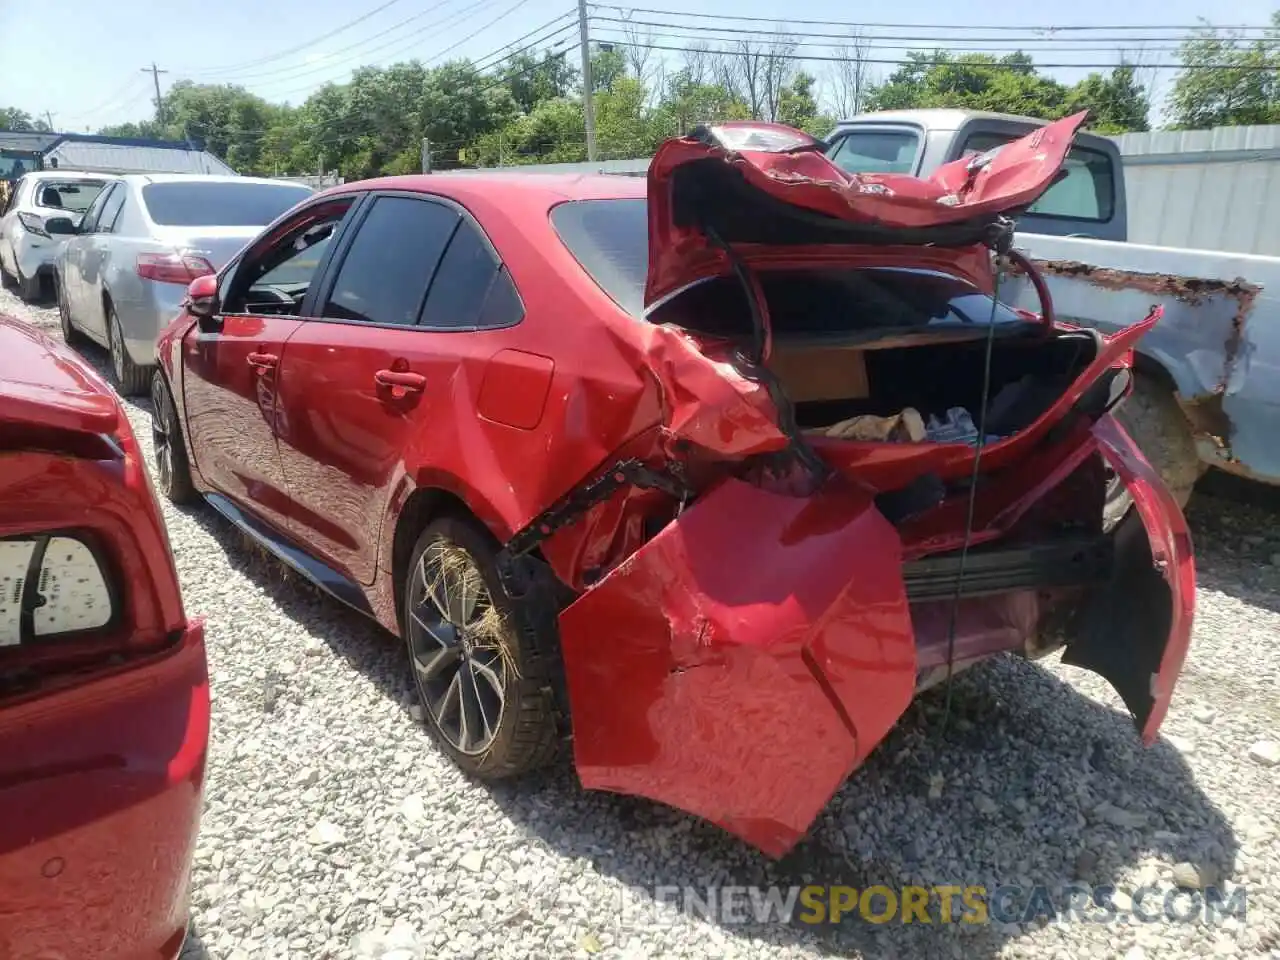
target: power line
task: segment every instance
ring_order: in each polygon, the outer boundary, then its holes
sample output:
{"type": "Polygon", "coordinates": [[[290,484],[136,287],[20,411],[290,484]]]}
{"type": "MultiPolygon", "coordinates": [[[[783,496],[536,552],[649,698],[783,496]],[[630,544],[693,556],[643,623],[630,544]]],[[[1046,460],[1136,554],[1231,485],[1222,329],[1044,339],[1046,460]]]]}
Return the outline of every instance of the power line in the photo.
{"type": "MultiPolygon", "coordinates": [[[[639,39],[649,40],[655,37],[679,40],[699,40],[723,43],[750,43],[755,41],[776,43],[784,50],[791,47],[833,49],[843,45],[828,42],[811,42],[784,37],[705,36],[674,31],[646,31],[639,39]]],[[[1006,46],[985,44],[981,47],[965,48],[950,47],[959,54],[966,54],[990,52],[1001,54],[1024,52],[1028,54],[1055,53],[1113,53],[1127,48],[1120,45],[1100,47],[1031,47],[1021,44],[1006,46]]],[[[918,51],[926,47],[936,49],[949,46],[956,42],[979,42],[966,40],[944,41],[940,38],[922,38],[917,44],[881,44],[877,38],[862,37],[859,43],[866,49],[918,51]]],[[[1177,46],[1169,47],[1142,46],[1127,49],[1140,49],[1147,52],[1176,53],[1181,49],[1177,46]]],[[[606,26],[601,29],[614,34],[621,34],[627,40],[635,39],[636,35],[630,34],[618,27],[606,26]]],[[[846,46],[853,46],[854,38],[845,37],[846,46]]],[[[820,34],[804,36],[832,36],[820,34]]]]}
{"type": "MultiPolygon", "coordinates": [[[[539,33],[559,22],[575,15],[575,11],[566,11],[559,16],[515,39],[497,50],[479,57],[471,62],[479,69],[486,69],[493,64],[481,65],[481,61],[487,60],[497,55],[502,54],[510,48],[539,33]]],[[[576,23],[567,24],[559,30],[553,32],[551,36],[576,27],[576,23]]],[[[528,47],[522,48],[523,51],[549,38],[542,38],[532,42],[528,47]]],[[[505,56],[501,56],[498,60],[504,60],[522,51],[515,51],[505,56]]]]}
{"type": "Polygon", "coordinates": [[[365,21],[402,0],[386,0],[378,6],[364,14],[333,29],[317,37],[281,51],[276,52],[266,57],[240,63],[197,70],[192,72],[202,75],[219,74],[238,71],[242,69],[279,60],[313,46],[365,21]]]}
{"type": "MultiPolygon", "coordinates": [[[[493,19],[471,33],[421,61],[425,66],[439,59],[497,24],[531,0],[517,0],[517,2],[493,19]]],[[[311,83],[300,87],[276,95],[287,97],[313,89],[324,84],[311,83]]],[[[492,4],[495,0],[480,0],[480,2],[460,11],[458,15],[469,13],[492,4]]],[[[362,64],[362,66],[372,66],[375,64],[362,64]]]]}
{"type": "Polygon", "coordinates": [[[116,105],[118,101],[124,98],[126,94],[135,94],[130,98],[130,102],[137,101],[136,89],[142,81],[140,77],[132,74],[126,83],[119,88],[106,99],[91,109],[78,113],[70,115],[70,120],[75,120],[96,115],[108,107],[116,105]]]}
{"type": "MultiPolygon", "coordinates": [[[[806,55],[792,59],[823,62],[862,63],[878,65],[930,67],[958,65],[956,60],[933,60],[860,58],[806,55]]],[[[1145,64],[1144,69],[1267,71],[1275,71],[1272,65],[1253,66],[1228,64],[1145,64]]],[[[1106,63],[1033,63],[1036,69],[1109,69],[1128,64],[1106,63]]],[[[687,47],[611,40],[612,45],[643,49],[686,52],[687,47]]],[[[758,56],[762,54],[729,50],[710,51],[719,56],[745,57],[758,56]]],[[[976,65],[999,69],[1001,64],[976,65]]],[[[964,62],[960,60],[959,65],[964,66],[964,62]]]]}
{"type": "Polygon", "coordinates": [[[427,8],[377,33],[337,50],[325,59],[329,62],[314,64],[296,64],[240,75],[234,78],[240,80],[255,80],[268,77],[278,77],[282,80],[291,80],[301,76],[323,72],[332,68],[335,62],[344,63],[360,59],[433,29],[437,29],[462,16],[497,0],[480,0],[439,20],[424,25],[377,47],[357,52],[352,56],[341,56],[396,31],[401,27],[450,4],[454,0],[439,0],[427,8]]]}
{"type": "MultiPolygon", "coordinates": [[[[961,37],[886,35],[855,35],[847,33],[829,33],[806,31],[801,35],[810,38],[828,38],[850,42],[861,41],[877,45],[882,40],[911,41],[917,45],[936,43],[942,44],[963,43],[1008,43],[1027,44],[1108,42],[1106,37],[1055,38],[961,37]]],[[[592,15],[593,22],[606,22],[635,26],[664,27],[682,31],[725,33],[742,35],[763,36],[783,42],[790,41],[787,34],[760,28],[736,28],[716,25],[682,24],[592,15]]],[[[1169,42],[1180,38],[1172,37],[1113,37],[1113,44],[1169,42]]],[[[1082,48],[1067,46],[1056,49],[1067,50],[1097,50],[1110,48],[1082,48]]],[[[689,39],[698,39],[695,33],[689,39]]]]}
{"type": "Polygon", "coordinates": [[[1121,31],[1130,30],[1202,31],[1208,29],[1239,31],[1269,31],[1273,29],[1270,25],[1249,25],[1219,26],[1203,23],[1192,25],[1168,25],[1156,24],[1134,25],[1050,25],[970,24],[960,25],[860,22],[833,20],[808,20],[792,18],[775,18],[690,12],[665,9],[626,7],[612,4],[596,4],[596,8],[617,10],[621,12],[641,13],[690,18],[769,23],[784,25],[829,26],[841,26],[865,29],[980,30],[1039,32],[1121,31]]]}

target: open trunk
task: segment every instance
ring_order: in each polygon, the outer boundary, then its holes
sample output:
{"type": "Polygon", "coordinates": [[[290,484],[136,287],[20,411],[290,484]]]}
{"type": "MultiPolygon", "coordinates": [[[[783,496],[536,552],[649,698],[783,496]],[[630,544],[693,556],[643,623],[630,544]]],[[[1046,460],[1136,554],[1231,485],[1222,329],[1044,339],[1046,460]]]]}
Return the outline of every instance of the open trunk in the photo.
{"type": "MultiPolygon", "coordinates": [[[[577,491],[530,527],[536,537],[592,510],[577,528],[616,550],[559,618],[578,773],[586,786],[648,796],[707,818],[777,856],[798,842],[835,790],[883,738],[918,691],[989,655],[1009,650],[1033,657],[1065,646],[1065,658],[1109,678],[1149,743],[1164,716],[1189,641],[1195,578],[1185,522],[1169,493],[1108,413],[1127,391],[1131,347],[1160,318],[1157,312],[1110,339],[1006,308],[994,296],[989,252],[976,241],[1000,210],[995,195],[1027,203],[1052,179],[1075,126],[1062,120],[975,171],[948,170],[939,185],[844,183],[802,144],[767,157],[686,140],[656,157],[650,173],[648,307],[636,338],[661,393],[661,440],[577,491]],[[1109,517],[1104,508],[1112,476],[1126,489],[1131,508],[1109,517]],[[697,170],[681,185],[682,164],[697,170]]],[[[552,538],[545,554],[561,573],[572,553],[552,538]]]]}

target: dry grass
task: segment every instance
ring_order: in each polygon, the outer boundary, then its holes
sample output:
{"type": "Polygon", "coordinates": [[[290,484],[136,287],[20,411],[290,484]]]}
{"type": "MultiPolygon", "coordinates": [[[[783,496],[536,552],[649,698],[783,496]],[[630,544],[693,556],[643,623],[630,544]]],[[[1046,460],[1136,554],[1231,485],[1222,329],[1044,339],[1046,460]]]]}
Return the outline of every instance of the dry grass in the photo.
{"type": "Polygon", "coordinates": [[[425,567],[428,589],[434,598],[458,594],[477,596],[476,611],[479,616],[467,625],[479,648],[496,651],[509,676],[520,677],[520,670],[513,653],[513,646],[510,641],[512,628],[505,614],[494,601],[478,568],[469,554],[459,546],[445,541],[440,541],[428,550],[425,567]]]}

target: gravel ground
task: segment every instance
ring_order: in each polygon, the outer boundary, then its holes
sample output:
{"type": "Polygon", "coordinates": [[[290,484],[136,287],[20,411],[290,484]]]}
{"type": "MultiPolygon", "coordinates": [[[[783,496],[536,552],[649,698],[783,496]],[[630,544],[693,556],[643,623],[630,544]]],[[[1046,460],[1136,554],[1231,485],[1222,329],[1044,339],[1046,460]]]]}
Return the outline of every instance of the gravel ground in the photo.
{"type": "MultiPolygon", "coordinates": [[[[214,722],[205,811],[194,877],[194,932],[184,956],[228,960],[248,958],[605,957],[1125,957],[1280,957],[1280,768],[1250,754],[1279,736],[1280,496],[1222,483],[1232,498],[1199,491],[1190,509],[1200,572],[1199,608],[1192,651],[1160,743],[1144,751],[1117,697],[1102,680],[1075,668],[1000,660],[957,678],[951,723],[940,737],[941,695],[927,695],[836,797],[814,835],[783,862],[771,863],[712,827],[642,801],[584,793],[567,769],[496,789],[471,783],[440,755],[415,719],[407,662],[400,644],[259,555],[209,509],[164,509],[188,610],[207,616],[214,722]],[[849,922],[828,926],[704,920],[654,902],[654,886],[849,884],[1062,884],[1073,879],[1126,887],[1172,888],[1174,871],[1184,881],[1220,879],[1247,887],[1247,919],[1206,924],[1165,921],[935,925],[849,922]]],[[[3,290],[0,308],[57,333],[56,310],[27,307],[3,290]]],[[[149,453],[148,403],[126,404],[136,432],[149,453]]]]}

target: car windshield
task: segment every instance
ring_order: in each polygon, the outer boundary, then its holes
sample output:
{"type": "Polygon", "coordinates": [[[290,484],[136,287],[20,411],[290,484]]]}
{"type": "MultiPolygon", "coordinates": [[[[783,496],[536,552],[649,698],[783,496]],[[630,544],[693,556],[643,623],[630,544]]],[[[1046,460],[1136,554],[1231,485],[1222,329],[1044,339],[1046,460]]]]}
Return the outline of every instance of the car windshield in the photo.
{"type": "Polygon", "coordinates": [[[142,188],[142,198],[152,221],[160,226],[207,227],[259,227],[267,225],[283,213],[312,194],[309,188],[293,184],[225,181],[168,181],[148,184],[142,188]]]}
{"type": "Polygon", "coordinates": [[[35,185],[35,202],[41,206],[63,209],[76,214],[83,214],[98,196],[106,184],[105,180],[79,180],[69,181],[49,179],[41,179],[35,185]]]}
{"type": "MultiPolygon", "coordinates": [[[[777,328],[791,332],[830,333],[838,330],[883,330],[937,326],[1024,323],[1024,318],[964,281],[936,271],[888,268],[821,269],[762,272],[760,279],[777,328]]],[[[562,241],[596,283],[627,312],[638,318],[645,316],[644,291],[648,264],[647,201],[640,199],[569,201],[552,209],[552,222],[562,241]]],[[[730,278],[715,278],[686,290],[677,300],[683,301],[677,312],[660,308],[661,319],[682,318],[676,322],[710,333],[731,333],[744,309],[740,284],[730,278]]]]}

